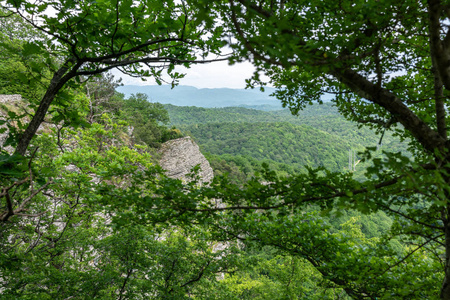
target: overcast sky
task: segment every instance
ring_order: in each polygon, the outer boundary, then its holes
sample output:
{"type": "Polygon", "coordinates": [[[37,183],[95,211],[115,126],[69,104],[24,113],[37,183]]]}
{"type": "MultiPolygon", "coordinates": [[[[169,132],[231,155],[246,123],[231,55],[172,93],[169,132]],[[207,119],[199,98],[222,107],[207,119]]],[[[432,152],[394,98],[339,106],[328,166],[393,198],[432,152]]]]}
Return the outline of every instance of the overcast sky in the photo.
{"type": "MultiPolygon", "coordinates": [[[[193,86],[199,88],[227,88],[240,89],[245,88],[245,80],[251,77],[255,68],[248,62],[236,64],[230,67],[226,61],[221,61],[208,64],[198,65],[194,65],[189,69],[180,66],[177,70],[179,72],[186,73],[186,77],[180,80],[180,85],[184,85],[193,86]]],[[[153,80],[149,79],[147,81],[143,81],[139,78],[135,78],[127,76],[116,70],[112,71],[116,78],[122,77],[124,85],[153,85],[157,84],[153,80]]]]}

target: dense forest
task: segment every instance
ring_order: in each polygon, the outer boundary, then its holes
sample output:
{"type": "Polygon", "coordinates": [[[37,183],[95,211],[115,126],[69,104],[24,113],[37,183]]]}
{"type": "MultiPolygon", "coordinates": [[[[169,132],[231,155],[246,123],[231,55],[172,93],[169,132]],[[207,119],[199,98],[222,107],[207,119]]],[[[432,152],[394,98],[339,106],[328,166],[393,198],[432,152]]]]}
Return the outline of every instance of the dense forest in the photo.
{"type": "MultiPolygon", "coordinates": [[[[264,111],[239,107],[211,108],[189,107],[180,107],[172,105],[164,105],[170,116],[170,124],[177,126],[181,131],[195,138],[204,152],[209,154],[209,158],[214,166],[217,174],[229,173],[233,176],[237,176],[235,171],[239,170],[246,175],[238,178],[250,177],[255,171],[260,169],[262,161],[268,164],[273,169],[284,175],[304,171],[305,167],[315,168],[323,166],[332,171],[349,171],[349,158],[351,150],[355,158],[355,163],[360,160],[357,153],[365,151],[368,147],[377,148],[377,155],[382,157],[382,151],[397,152],[408,154],[406,141],[403,143],[390,132],[377,132],[368,128],[359,128],[356,123],[349,122],[342,117],[332,103],[328,102],[321,105],[308,106],[296,115],[292,115],[288,109],[282,110],[264,111]],[[227,162],[228,168],[223,163],[227,162]],[[235,167],[232,172],[231,166],[235,167]]],[[[356,176],[361,177],[368,164],[361,162],[356,169],[356,176]]]]}
{"type": "Polygon", "coordinates": [[[450,145],[448,137],[450,78],[450,38],[448,4],[441,0],[415,1],[303,1],[227,0],[60,1],[0,0],[0,93],[20,96],[0,99],[0,298],[10,299],[450,299],[450,145]],[[212,109],[165,106],[140,93],[123,95],[115,91],[120,82],[107,73],[113,70],[175,88],[184,77],[177,67],[226,61],[231,64],[249,60],[256,70],[244,84],[256,88],[273,87],[273,94],[287,110],[259,111],[247,107],[212,109]],[[209,157],[217,175],[210,183],[202,185],[194,166],[187,181],[169,178],[158,164],[155,153],[162,142],[191,133],[209,157]],[[351,163],[357,171],[346,170],[348,150],[357,152],[351,163]],[[331,102],[321,105],[324,95],[333,95],[331,102]]]}
{"type": "MultiPolygon", "coordinates": [[[[332,102],[328,102],[321,105],[309,105],[294,116],[289,109],[282,110],[266,111],[237,107],[213,108],[187,107],[182,107],[171,105],[164,105],[170,116],[170,124],[185,127],[189,125],[212,123],[247,123],[264,122],[269,123],[286,122],[295,125],[305,125],[343,139],[353,147],[361,146],[366,147],[375,147],[379,144],[382,131],[378,131],[372,130],[366,127],[360,127],[357,123],[351,122],[342,117],[332,102]]],[[[392,132],[388,131],[381,141],[385,150],[390,151],[405,151],[407,147],[407,143],[401,144],[399,139],[393,137],[392,132]]]]}

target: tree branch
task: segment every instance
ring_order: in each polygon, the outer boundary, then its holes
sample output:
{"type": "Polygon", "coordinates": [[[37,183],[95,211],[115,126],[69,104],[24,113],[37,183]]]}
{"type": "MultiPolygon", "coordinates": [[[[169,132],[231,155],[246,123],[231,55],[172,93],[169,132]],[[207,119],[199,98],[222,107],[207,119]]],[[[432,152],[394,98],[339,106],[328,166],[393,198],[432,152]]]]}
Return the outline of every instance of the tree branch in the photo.
{"type": "MultiPolygon", "coordinates": [[[[439,15],[436,10],[439,5],[439,11],[440,9],[439,1],[429,1],[429,20],[430,24],[429,28],[430,34],[430,54],[432,62],[432,72],[434,76],[434,94],[436,117],[436,123],[438,132],[443,138],[447,139],[446,116],[446,111],[444,102],[442,73],[448,74],[439,68],[439,67],[442,62],[442,53],[444,48],[448,49],[450,46],[450,31],[448,31],[443,43],[440,40],[440,32],[439,15]]],[[[448,13],[448,8],[446,10],[448,13]]]]}
{"type": "Polygon", "coordinates": [[[440,18],[442,7],[441,0],[428,0],[428,9],[430,36],[430,47],[432,59],[434,59],[436,63],[439,74],[443,84],[447,90],[450,90],[450,55],[448,46],[450,45],[450,38],[447,33],[447,36],[444,42],[441,41],[441,29],[440,18]]]}
{"type": "Polygon", "coordinates": [[[412,255],[417,251],[422,248],[429,243],[434,240],[440,237],[444,236],[445,235],[441,235],[437,236],[428,240],[420,245],[415,249],[409,253],[404,257],[400,260],[395,263],[395,264],[387,266],[389,267],[378,276],[380,276],[384,275],[387,272],[393,268],[396,267],[405,261],[412,255]]]}
{"type": "MultiPolygon", "coordinates": [[[[442,149],[446,143],[446,138],[444,138],[437,132],[433,130],[404,104],[401,99],[391,92],[370,81],[353,70],[349,67],[344,66],[342,67],[332,67],[328,73],[351,89],[356,94],[384,108],[404,126],[422,145],[427,150],[433,153],[436,148],[442,149]]],[[[445,86],[450,89],[450,74],[443,71],[448,69],[447,67],[450,60],[450,56],[444,53],[439,37],[440,26],[439,21],[440,4],[439,0],[429,0],[430,6],[434,9],[430,9],[431,28],[434,53],[437,53],[437,62],[439,66],[439,70],[445,86]]],[[[283,62],[261,55],[248,40],[240,25],[236,13],[240,8],[236,7],[233,0],[230,0],[231,20],[235,28],[238,37],[243,42],[246,49],[257,59],[270,64],[290,68],[298,62],[283,62]]],[[[238,0],[242,5],[255,11],[258,15],[266,20],[271,17],[270,13],[254,5],[249,0],[238,0]]],[[[316,49],[307,50],[303,49],[314,57],[321,58],[320,60],[314,59],[315,63],[320,62],[324,56],[322,52],[316,49]]],[[[305,41],[299,40],[300,46],[305,45],[305,41]]],[[[330,64],[331,63],[327,60],[322,63],[330,64]]]]}
{"type": "Polygon", "coordinates": [[[132,64],[145,63],[156,63],[169,62],[175,64],[191,63],[192,64],[205,64],[215,62],[228,60],[228,58],[221,58],[209,60],[200,60],[196,61],[188,60],[183,60],[170,57],[158,57],[156,58],[146,58],[130,60],[116,61],[100,61],[101,64],[107,65],[107,67],[99,68],[94,70],[90,70],[80,71],[76,72],[76,76],[86,76],[90,75],[99,74],[112,69],[130,65],[132,64]]]}
{"type": "Polygon", "coordinates": [[[24,200],[22,202],[16,210],[14,210],[14,214],[18,213],[19,212],[24,211],[25,207],[29,201],[35,197],[38,194],[45,189],[51,184],[55,181],[51,180],[45,183],[45,184],[38,189],[32,192],[30,196],[29,196],[24,200]]]}
{"type": "Polygon", "coordinates": [[[180,286],[183,287],[184,287],[195,282],[199,281],[202,277],[206,268],[210,265],[211,261],[208,261],[205,266],[202,267],[197,276],[193,278],[185,283],[180,286]]]}
{"type": "Polygon", "coordinates": [[[3,214],[0,218],[0,220],[4,222],[8,220],[14,213],[12,201],[8,192],[7,191],[5,195],[7,207],[7,212],[3,214]]]}
{"type": "Polygon", "coordinates": [[[388,111],[420,142],[425,149],[433,153],[436,148],[442,149],[446,144],[446,139],[440,136],[437,132],[433,130],[421,119],[415,114],[394,94],[383,88],[379,88],[378,86],[356,72],[348,68],[340,69],[338,68],[329,72],[330,74],[349,87],[354,92],[360,96],[384,108],[388,111]]]}
{"type": "Polygon", "coordinates": [[[69,58],[57,72],[55,72],[53,77],[45,94],[42,99],[38,108],[32,119],[29,123],[26,129],[20,138],[17,146],[15,152],[24,156],[31,141],[45,117],[51,104],[59,90],[72,78],[75,76],[77,68],[81,66],[80,64],[76,64],[75,66],[71,66],[75,63],[75,58],[69,58]]]}

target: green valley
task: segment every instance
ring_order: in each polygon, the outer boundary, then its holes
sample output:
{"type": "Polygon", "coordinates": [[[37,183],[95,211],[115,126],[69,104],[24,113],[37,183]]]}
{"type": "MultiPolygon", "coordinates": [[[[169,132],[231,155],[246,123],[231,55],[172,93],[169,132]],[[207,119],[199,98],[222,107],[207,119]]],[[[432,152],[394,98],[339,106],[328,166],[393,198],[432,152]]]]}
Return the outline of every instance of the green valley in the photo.
{"type": "MultiPolygon", "coordinates": [[[[264,162],[283,174],[302,171],[305,166],[313,168],[323,166],[332,171],[343,171],[349,168],[349,151],[363,151],[368,147],[377,147],[381,149],[376,153],[381,154],[381,150],[392,152],[407,152],[406,145],[402,143],[389,132],[383,136],[381,148],[379,144],[382,133],[377,133],[367,128],[359,128],[355,123],[345,120],[330,101],[321,105],[317,104],[307,107],[296,115],[292,115],[288,109],[271,111],[264,111],[240,107],[211,108],[174,106],[169,104],[165,105],[170,117],[170,124],[178,127],[186,134],[191,135],[199,144],[204,152],[209,153],[209,157],[218,174],[226,172],[223,163],[219,164],[214,160],[223,160],[231,165],[235,165],[249,177],[257,169],[258,162],[264,162]]],[[[357,175],[361,176],[366,165],[362,164],[357,168],[357,175]]]]}

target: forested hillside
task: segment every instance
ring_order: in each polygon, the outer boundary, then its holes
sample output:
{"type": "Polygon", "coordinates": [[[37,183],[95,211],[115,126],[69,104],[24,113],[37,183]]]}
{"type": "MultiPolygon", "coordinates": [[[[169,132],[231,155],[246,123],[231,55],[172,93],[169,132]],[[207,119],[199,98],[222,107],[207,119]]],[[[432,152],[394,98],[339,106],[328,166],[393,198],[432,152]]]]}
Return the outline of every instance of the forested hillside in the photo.
{"type": "MultiPolygon", "coordinates": [[[[378,133],[368,128],[359,128],[355,123],[345,120],[338,112],[331,102],[307,106],[295,116],[288,109],[272,111],[264,111],[239,107],[213,108],[187,107],[180,107],[172,105],[165,105],[170,117],[170,124],[177,126],[186,134],[193,136],[205,152],[215,155],[211,159],[222,159],[232,165],[236,163],[241,171],[250,176],[249,170],[253,171],[257,169],[255,161],[264,161],[269,164],[275,169],[284,173],[301,171],[305,166],[314,167],[324,166],[332,171],[341,171],[348,170],[349,160],[349,151],[363,151],[368,147],[378,147],[381,156],[381,150],[407,153],[406,144],[402,143],[389,132],[384,135],[379,146],[382,132],[378,133]],[[232,156],[239,156],[241,159],[231,159],[232,156]]],[[[360,164],[357,169],[357,174],[362,174],[367,164],[360,164]]],[[[219,173],[226,172],[223,168],[219,173]]],[[[224,165],[213,163],[213,165],[224,165]]]]}
{"type": "MultiPolygon", "coordinates": [[[[307,106],[296,115],[294,115],[287,109],[271,111],[264,111],[239,107],[213,108],[187,107],[180,107],[172,105],[164,105],[170,116],[170,124],[183,127],[190,127],[186,125],[213,123],[231,123],[248,122],[246,123],[261,122],[269,123],[276,122],[287,122],[294,125],[306,125],[311,127],[345,139],[352,146],[375,147],[380,142],[381,132],[377,133],[375,131],[365,127],[358,128],[356,123],[348,121],[339,114],[336,107],[330,102],[319,105],[319,104],[307,106]]],[[[399,139],[392,136],[392,132],[387,131],[382,140],[383,149],[390,151],[405,151],[407,146],[402,144],[399,139]]]]}
{"type": "MultiPolygon", "coordinates": [[[[339,114],[332,102],[327,102],[320,105],[308,105],[295,116],[287,109],[272,111],[266,111],[242,107],[207,108],[192,106],[177,106],[169,104],[164,105],[171,117],[170,123],[176,125],[186,125],[202,123],[210,123],[215,122],[219,123],[226,122],[275,122],[286,121],[295,124],[304,124],[312,117],[318,116],[329,117],[339,117],[346,121],[339,114]]],[[[347,121],[346,123],[351,123],[347,121]]]]}
{"type": "Polygon", "coordinates": [[[258,160],[268,159],[293,166],[299,170],[304,166],[314,167],[325,166],[333,171],[344,170],[348,165],[348,151],[351,147],[350,143],[336,135],[332,135],[308,126],[294,125],[285,122],[267,123],[213,123],[194,125],[184,128],[193,136],[206,152],[220,155],[225,154],[248,156],[258,160]]]}

